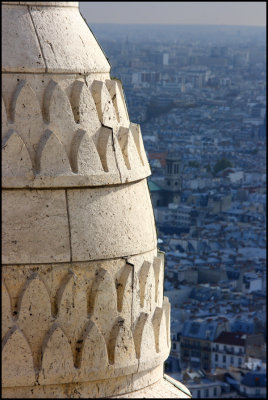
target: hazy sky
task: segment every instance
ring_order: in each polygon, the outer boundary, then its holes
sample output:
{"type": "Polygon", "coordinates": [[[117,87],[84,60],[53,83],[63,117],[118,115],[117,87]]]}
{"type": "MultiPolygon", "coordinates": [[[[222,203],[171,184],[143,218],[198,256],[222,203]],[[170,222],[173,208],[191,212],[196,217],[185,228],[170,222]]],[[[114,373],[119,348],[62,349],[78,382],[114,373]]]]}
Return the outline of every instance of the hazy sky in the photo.
{"type": "Polygon", "coordinates": [[[230,1],[226,2],[194,2],[190,1],[186,2],[101,2],[80,2],[80,10],[88,23],[136,23],[149,24],[153,23],[158,24],[203,24],[226,25],[243,25],[266,26],[266,2],[234,2],[230,1]]]}

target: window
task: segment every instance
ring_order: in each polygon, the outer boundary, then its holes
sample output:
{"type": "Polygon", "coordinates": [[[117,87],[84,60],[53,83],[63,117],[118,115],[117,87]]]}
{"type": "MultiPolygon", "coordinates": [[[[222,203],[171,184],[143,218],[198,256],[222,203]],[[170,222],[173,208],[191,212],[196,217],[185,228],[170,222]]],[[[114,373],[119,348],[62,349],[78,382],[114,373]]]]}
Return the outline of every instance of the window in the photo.
{"type": "Polygon", "coordinates": [[[218,354],[215,354],[215,361],[218,361],[218,354]]]}
{"type": "Polygon", "coordinates": [[[176,350],[176,343],[173,343],[173,350],[176,350]]]}
{"type": "Polygon", "coordinates": [[[197,393],[197,397],[200,398],[200,390],[198,390],[197,393]]]}
{"type": "Polygon", "coordinates": [[[222,358],[224,364],[226,361],[226,355],[223,355],[222,358]]]}
{"type": "Polygon", "coordinates": [[[174,172],[174,174],[178,174],[179,170],[179,165],[178,164],[174,164],[173,170],[174,172]]]}
{"type": "Polygon", "coordinates": [[[213,391],[213,395],[216,396],[217,396],[217,388],[215,387],[213,391]]]}
{"type": "Polygon", "coordinates": [[[239,367],[242,363],[242,360],[239,356],[238,361],[239,367]]]}
{"type": "Polygon", "coordinates": [[[209,394],[209,390],[207,389],[205,389],[205,397],[208,398],[209,394]]]}
{"type": "Polygon", "coordinates": [[[231,355],[230,362],[232,366],[234,362],[234,359],[231,355]]]}

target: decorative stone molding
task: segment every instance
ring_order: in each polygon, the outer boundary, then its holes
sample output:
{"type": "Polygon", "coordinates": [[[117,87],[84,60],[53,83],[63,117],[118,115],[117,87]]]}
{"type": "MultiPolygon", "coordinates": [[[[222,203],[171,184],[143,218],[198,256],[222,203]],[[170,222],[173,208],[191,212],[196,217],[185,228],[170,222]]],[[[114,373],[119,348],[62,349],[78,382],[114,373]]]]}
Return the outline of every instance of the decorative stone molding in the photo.
{"type": "Polygon", "coordinates": [[[3,376],[3,387],[19,386],[22,381],[26,386],[55,384],[91,381],[116,377],[141,372],[155,367],[168,356],[170,343],[167,338],[168,329],[166,316],[169,306],[167,298],[163,298],[163,286],[155,287],[154,264],[159,264],[159,273],[163,275],[163,264],[160,258],[154,256],[154,252],[149,252],[141,265],[141,256],[124,259],[68,264],[21,265],[19,275],[16,266],[3,266],[2,296],[3,312],[2,316],[3,360],[6,367],[3,376]],[[132,312],[132,298],[134,294],[143,299],[145,292],[148,305],[139,305],[136,318],[132,312]],[[141,291],[140,281],[134,276],[140,276],[145,264],[149,270],[141,291]],[[162,293],[157,304],[155,300],[155,291],[162,293]],[[18,381],[14,373],[18,368],[19,374],[18,381]]]}
{"type": "Polygon", "coordinates": [[[75,79],[69,90],[69,98],[62,87],[62,83],[51,79],[39,97],[41,97],[41,104],[30,84],[29,78],[20,80],[15,86],[13,93],[6,110],[6,103],[2,100],[3,112],[3,162],[3,187],[10,188],[32,187],[37,188],[55,187],[94,186],[123,183],[142,179],[150,174],[150,169],[146,156],[143,144],[139,125],[130,123],[120,81],[113,80],[100,81],[94,80],[90,87],[82,80],[75,79]]]}

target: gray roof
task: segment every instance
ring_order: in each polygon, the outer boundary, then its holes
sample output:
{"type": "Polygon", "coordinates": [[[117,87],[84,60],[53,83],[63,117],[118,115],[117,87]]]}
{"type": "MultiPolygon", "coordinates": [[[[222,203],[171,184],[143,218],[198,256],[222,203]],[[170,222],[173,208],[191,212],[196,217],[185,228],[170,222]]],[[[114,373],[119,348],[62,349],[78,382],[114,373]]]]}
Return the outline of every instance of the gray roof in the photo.
{"type": "Polygon", "coordinates": [[[194,287],[191,292],[190,297],[191,298],[202,302],[203,301],[207,301],[211,299],[213,298],[211,297],[218,298],[220,297],[220,293],[218,290],[214,290],[208,287],[194,287]]]}
{"type": "Polygon", "coordinates": [[[182,331],[182,336],[187,337],[212,341],[214,340],[216,336],[216,332],[218,323],[215,321],[208,322],[204,321],[196,320],[188,320],[184,322],[184,323],[182,331]]]}
{"type": "Polygon", "coordinates": [[[241,384],[252,387],[266,387],[266,375],[264,372],[252,371],[248,373],[247,373],[241,381],[241,384]]]}

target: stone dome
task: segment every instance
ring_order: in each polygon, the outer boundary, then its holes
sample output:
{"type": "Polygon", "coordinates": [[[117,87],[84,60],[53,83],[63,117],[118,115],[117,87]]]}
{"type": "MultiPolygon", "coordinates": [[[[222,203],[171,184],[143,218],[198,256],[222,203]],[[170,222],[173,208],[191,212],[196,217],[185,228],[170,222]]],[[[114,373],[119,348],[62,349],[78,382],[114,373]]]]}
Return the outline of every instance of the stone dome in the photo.
{"type": "Polygon", "coordinates": [[[80,14],[77,2],[2,2],[2,204],[3,208],[2,233],[2,342],[2,394],[4,398],[111,397],[133,392],[159,381],[163,376],[163,363],[170,351],[170,303],[163,295],[164,261],[163,254],[158,251],[154,217],[146,179],[150,173],[139,125],[130,122],[120,80],[110,78],[110,66],[99,45],[80,14]]]}

